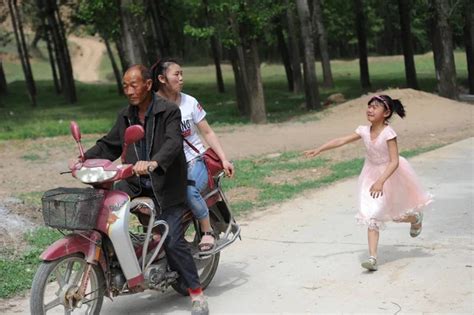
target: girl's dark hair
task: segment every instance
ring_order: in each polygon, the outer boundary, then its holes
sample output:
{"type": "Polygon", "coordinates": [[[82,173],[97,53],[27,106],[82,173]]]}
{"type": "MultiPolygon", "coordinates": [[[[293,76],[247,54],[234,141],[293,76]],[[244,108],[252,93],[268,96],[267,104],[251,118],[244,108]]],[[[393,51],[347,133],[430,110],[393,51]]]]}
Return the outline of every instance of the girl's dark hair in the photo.
{"type": "Polygon", "coordinates": [[[369,100],[368,104],[370,105],[372,102],[377,101],[383,103],[385,106],[390,112],[389,116],[385,118],[387,119],[386,120],[390,119],[393,113],[394,112],[398,114],[403,119],[406,115],[404,107],[400,100],[396,99],[392,99],[390,96],[386,95],[376,95],[369,100]]]}
{"type": "Polygon", "coordinates": [[[160,75],[165,75],[166,72],[170,65],[174,64],[181,65],[179,61],[177,59],[169,57],[165,57],[165,58],[158,59],[155,63],[150,69],[152,77],[153,83],[152,90],[156,93],[159,89],[161,84],[158,79],[159,74],[160,75]]]}

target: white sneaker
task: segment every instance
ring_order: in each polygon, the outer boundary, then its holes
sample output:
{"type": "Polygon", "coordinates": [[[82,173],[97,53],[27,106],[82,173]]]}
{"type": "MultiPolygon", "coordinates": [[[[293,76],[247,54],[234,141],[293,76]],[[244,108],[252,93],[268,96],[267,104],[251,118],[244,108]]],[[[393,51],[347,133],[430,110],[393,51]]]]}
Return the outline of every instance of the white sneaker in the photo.
{"type": "Polygon", "coordinates": [[[376,257],[372,256],[370,256],[366,261],[362,262],[361,266],[366,269],[370,271],[375,271],[378,269],[376,257]]]}

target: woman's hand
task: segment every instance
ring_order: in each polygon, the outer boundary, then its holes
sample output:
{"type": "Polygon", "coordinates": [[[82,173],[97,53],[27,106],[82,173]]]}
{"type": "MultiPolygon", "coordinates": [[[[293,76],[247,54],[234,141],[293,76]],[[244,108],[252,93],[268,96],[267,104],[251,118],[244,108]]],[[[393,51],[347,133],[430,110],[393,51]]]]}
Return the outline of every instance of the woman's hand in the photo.
{"type": "Polygon", "coordinates": [[[222,163],[223,165],[224,171],[226,175],[227,176],[231,178],[234,176],[234,165],[230,162],[228,160],[224,160],[222,163]]]}
{"type": "Polygon", "coordinates": [[[151,172],[158,167],[158,163],[155,161],[137,161],[133,167],[133,172],[138,176],[142,175],[146,175],[150,172],[151,172]]]}
{"type": "Polygon", "coordinates": [[[383,196],[383,182],[379,181],[377,181],[370,187],[369,192],[370,190],[370,194],[374,199],[379,197],[383,196]]]}
{"type": "Polygon", "coordinates": [[[303,152],[306,157],[310,158],[315,157],[321,153],[321,150],[318,148],[309,150],[303,152]]]}

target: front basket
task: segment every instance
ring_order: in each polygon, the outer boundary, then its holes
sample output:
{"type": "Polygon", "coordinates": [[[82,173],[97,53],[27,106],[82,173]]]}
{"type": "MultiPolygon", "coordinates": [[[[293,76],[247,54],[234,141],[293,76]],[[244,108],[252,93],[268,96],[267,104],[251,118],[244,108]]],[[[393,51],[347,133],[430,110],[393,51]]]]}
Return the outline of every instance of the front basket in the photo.
{"type": "Polygon", "coordinates": [[[43,217],[46,225],[50,227],[62,229],[75,230],[89,230],[95,227],[98,215],[103,203],[104,195],[103,191],[97,190],[90,188],[66,188],[62,187],[54,189],[45,192],[42,198],[43,217]]]}

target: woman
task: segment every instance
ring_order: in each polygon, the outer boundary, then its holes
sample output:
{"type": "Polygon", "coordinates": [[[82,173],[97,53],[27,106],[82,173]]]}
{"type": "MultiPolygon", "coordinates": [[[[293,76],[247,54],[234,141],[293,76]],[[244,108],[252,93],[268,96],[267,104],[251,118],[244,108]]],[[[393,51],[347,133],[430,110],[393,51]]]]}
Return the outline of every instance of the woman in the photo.
{"type": "Polygon", "coordinates": [[[214,150],[221,160],[226,175],[232,177],[234,174],[234,167],[228,160],[222,148],[216,135],[205,118],[206,113],[202,107],[195,98],[182,92],[184,83],[183,78],[183,72],[179,63],[175,59],[165,58],[160,60],[152,66],[153,84],[153,89],[157,95],[177,104],[180,108],[182,117],[181,128],[184,140],[183,144],[188,168],[188,176],[187,199],[193,213],[200,223],[201,230],[203,235],[199,247],[200,251],[204,252],[212,250],[215,246],[215,238],[210,223],[209,214],[209,210],[200,193],[206,189],[208,181],[208,173],[204,162],[200,156],[206,150],[199,135],[200,133],[208,145],[214,150]]]}

